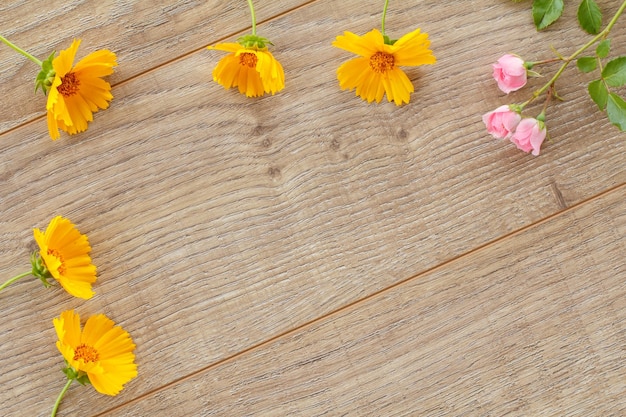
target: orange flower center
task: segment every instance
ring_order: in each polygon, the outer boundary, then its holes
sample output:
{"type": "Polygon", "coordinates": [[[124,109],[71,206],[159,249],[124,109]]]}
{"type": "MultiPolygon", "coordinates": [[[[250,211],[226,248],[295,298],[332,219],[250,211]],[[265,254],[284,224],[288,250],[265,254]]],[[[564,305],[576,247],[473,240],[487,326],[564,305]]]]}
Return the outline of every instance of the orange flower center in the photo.
{"type": "Polygon", "coordinates": [[[257,56],[253,53],[246,52],[239,55],[239,61],[240,65],[245,66],[247,66],[251,68],[255,68],[258,60],[257,56]]]}
{"type": "Polygon", "coordinates": [[[86,363],[91,362],[95,362],[99,360],[99,355],[98,351],[94,348],[85,344],[82,344],[75,348],[73,360],[77,360],[82,359],[86,363]]]}
{"type": "Polygon", "coordinates": [[[53,256],[57,258],[61,264],[57,269],[58,272],[62,275],[64,275],[67,270],[66,266],[65,266],[63,257],[62,256],[57,250],[48,248],[47,253],[49,255],[53,256]]]}
{"type": "Polygon", "coordinates": [[[377,52],[371,56],[369,64],[373,71],[380,73],[385,73],[393,69],[395,60],[393,55],[383,52],[377,52]]]}
{"type": "Polygon", "coordinates": [[[78,91],[80,83],[75,73],[69,71],[65,76],[61,78],[61,83],[57,89],[64,97],[69,97],[75,95],[78,91]]]}

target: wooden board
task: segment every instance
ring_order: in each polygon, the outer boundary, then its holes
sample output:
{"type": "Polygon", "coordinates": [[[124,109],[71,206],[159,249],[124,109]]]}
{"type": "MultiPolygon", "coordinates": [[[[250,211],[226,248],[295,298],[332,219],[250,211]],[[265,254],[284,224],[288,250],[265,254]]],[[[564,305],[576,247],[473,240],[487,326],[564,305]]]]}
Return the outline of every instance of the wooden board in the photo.
{"type": "Polygon", "coordinates": [[[626,273],[624,233],[626,229],[625,186],[607,195],[513,236],[495,243],[322,319],[166,388],[103,415],[121,417],[161,415],[176,409],[177,415],[218,415],[311,416],[330,415],[439,416],[530,415],[557,416],[624,415],[626,411],[625,327],[626,319],[626,273]]]}
{"type": "MultiPolygon", "coordinates": [[[[258,30],[275,42],[274,52],[286,69],[287,87],[277,95],[249,100],[212,82],[210,74],[222,53],[202,49],[217,40],[198,35],[173,61],[153,63],[151,69],[115,86],[111,109],[97,113],[87,133],[50,142],[44,120],[36,120],[0,135],[0,276],[9,277],[27,269],[33,245],[32,227],[44,228],[51,217],[63,213],[89,236],[99,274],[95,298],[84,303],[56,290],[44,290],[37,282],[25,280],[0,293],[2,346],[0,403],[6,415],[20,415],[24,408],[45,416],[63,384],[51,320],[64,309],[75,308],[83,315],[104,312],[131,332],[136,342],[140,375],[116,398],[103,397],[88,389],[71,388],[63,412],[95,415],[153,391],[435,267],[625,183],[624,138],[595,108],[583,90],[586,79],[573,68],[565,72],[558,91],[568,101],[549,108],[548,125],[553,138],[537,158],[487,136],[480,115],[507,102],[524,100],[532,89],[504,97],[490,77],[490,65],[503,51],[547,59],[550,43],[565,54],[588,38],[577,28],[561,24],[541,34],[533,31],[526,3],[469,1],[460,9],[435,0],[391,7],[386,27],[393,36],[421,27],[430,34],[438,64],[406,71],[417,88],[409,105],[399,108],[392,104],[368,105],[337,86],[335,71],[350,55],[329,45],[344,29],[363,34],[379,24],[380,2],[317,0],[284,14],[276,14],[258,30]]],[[[626,54],[626,32],[621,27],[613,37],[615,54],[626,54]]],[[[142,56],[127,49],[129,62],[142,56]]],[[[119,44],[149,48],[126,39],[119,44]]],[[[599,232],[613,230],[609,224],[598,227],[599,232]]],[[[564,22],[576,15],[569,7],[564,22]]],[[[246,12],[239,5],[232,16],[246,12]]],[[[540,111],[541,102],[528,110],[540,111]]]]}

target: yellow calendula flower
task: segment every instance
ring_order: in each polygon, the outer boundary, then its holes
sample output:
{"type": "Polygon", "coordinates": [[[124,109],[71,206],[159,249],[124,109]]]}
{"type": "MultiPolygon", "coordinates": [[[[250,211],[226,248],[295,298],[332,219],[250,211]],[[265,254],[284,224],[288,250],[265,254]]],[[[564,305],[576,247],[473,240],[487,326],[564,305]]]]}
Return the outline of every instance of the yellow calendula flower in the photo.
{"type": "Polygon", "coordinates": [[[213,79],[225,88],[238,87],[239,92],[249,97],[261,96],[265,93],[274,94],[284,88],[285,83],[283,67],[265,47],[251,46],[247,47],[239,43],[221,43],[207,48],[229,52],[229,54],[220,60],[213,72],[213,79]]]}
{"type": "Polygon", "coordinates": [[[59,340],[56,342],[56,346],[67,362],[69,369],[77,374],[77,378],[85,374],[89,381],[99,393],[110,395],[117,395],[123,388],[125,384],[137,376],[137,367],[134,362],[135,356],[133,352],[136,347],[128,333],[103,314],[92,316],[86,322],[83,330],[81,332],[80,319],[78,314],[72,310],[61,313],[60,317],[54,319],[53,323],[59,340]]]}
{"type": "Polygon", "coordinates": [[[90,383],[100,393],[113,396],[118,394],[128,382],[137,376],[137,366],[134,362],[135,356],[133,352],[136,346],[127,332],[103,314],[96,315],[89,318],[81,331],[79,315],[72,310],[62,312],[60,317],[53,319],[53,323],[58,339],[56,346],[64,358],[67,366],[63,370],[68,380],[56,401],[51,416],[55,416],[63,397],[73,381],[77,381],[83,385],[90,383]]]}
{"type": "Polygon", "coordinates": [[[43,279],[50,274],[70,294],[76,297],[87,299],[91,298],[94,293],[90,285],[96,281],[96,267],[92,264],[89,254],[91,248],[86,235],[81,234],[69,220],[61,216],[57,216],[51,220],[44,233],[38,229],[34,229],[34,237],[40,249],[39,255],[44,264],[37,267],[37,261],[33,262],[33,274],[43,279]]]}
{"type": "Polygon", "coordinates": [[[252,0],[248,0],[252,25],[252,33],[239,38],[236,43],[223,43],[207,47],[210,50],[220,50],[230,53],[220,60],[213,72],[213,79],[225,88],[238,87],[240,93],[244,94],[248,97],[257,97],[267,93],[274,94],[284,88],[285,82],[283,67],[268,50],[267,45],[273,45],[268,39],[258,36],[256,30],[256,17],[252,0]]]}
{"type": "Polygon", "coordinates": [[[389,102],[394,102],[399,106],[409,101],[414,88],[408,77],[399,67],[404,66],[418,66],[426,64],[434,64],[437,60],[429,48],[430,44],[427,33],[421,33],[419,29],[409,33],[394,41],[387,40],[376,28],[362,36],[347,31],[342,35],[338,36],[332,45],[336,47],[353,53],[360,56],[341,65],[337,71],[338,80],[342,89],[356,89],[356,95],[369,102],[375,101],[379,103],[385,93],[389,102]]]}
{"type": "Polygon", "coordinates": [[[59,139],[59,128],[70,134],[81,132],[87,130],[87,123],[93,121],[93,113],[101,109],[106,109],[113,97],[110,84],[101,78],[113,73],[113,67],[117,65],[115,54],[108,50],[101,50],[91,53],[73,65],[76,53],[81,41],[75,39],[69,49],[62,50],[57,57],[52,59],[52,66],[54,76],[48,93],[47,108],[47,121],[50,137],[54,140],[59,139]]]}

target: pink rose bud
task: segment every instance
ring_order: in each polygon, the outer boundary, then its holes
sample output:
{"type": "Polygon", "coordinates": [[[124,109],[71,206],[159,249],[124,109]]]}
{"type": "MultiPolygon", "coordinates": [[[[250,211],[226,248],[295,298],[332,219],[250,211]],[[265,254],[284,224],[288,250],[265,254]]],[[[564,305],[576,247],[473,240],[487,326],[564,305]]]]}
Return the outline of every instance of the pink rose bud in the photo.
{"type": "Polygon", "coordinates": [[[524,61],[519,57],[511,54],[506,54],[499,59],[493,66],[493,76],[501,90],[507,94],[512,91],[515,91],[523,87],[527,81],[527,70],[524,65],[524,61]]]}
{"type": "Polygon", "coordinates": [[[483,115],[483,120],[488,132],[494,137],[498,139],[504,139],[509,137],[518,125],[520,123],[521,117],[517,112],[511,110],[508,105],[503,105],[494,110],[483,115]]]}
{"type": "Polygon", "coordinates": [[[524,118],[518,125],[510,139],[521,151],[528,152],[532,150],[532,154],[536,156],[540,154],[540,148],[546,136],[547,131],[544,123],[534,118],[524,118]]]}

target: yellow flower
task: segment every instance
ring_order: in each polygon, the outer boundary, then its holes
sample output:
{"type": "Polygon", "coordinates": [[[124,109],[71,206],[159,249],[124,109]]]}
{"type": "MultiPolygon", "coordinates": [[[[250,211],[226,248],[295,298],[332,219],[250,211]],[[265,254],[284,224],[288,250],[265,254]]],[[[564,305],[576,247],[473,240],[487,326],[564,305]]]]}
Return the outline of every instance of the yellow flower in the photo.
{"type": "Polygon", "coordinates": [[[384,36],[376,28],[361,37],[348,31],[336,38],[332,45],[336,47],[356,54],[360,56],[343,64],[338,68],[337,75],[342,89],[356,89],[356,94],[370,103],[375,100],[379,104],[385,92],[389,102],[393,101],[399,106],[410,101],[410,95],[414,90],[412,83],[399,66],[416,66],[435,63],[436,59],[429,47],[428,33],[421,33],[418,29],[401,37],[392,45],[385,43],[384,36]]]}
{"type": "Polygon", "coordinates": [[[265,47],[246,47],[238,43],[222,43],[206,49],[222,50],[230,53],[219,61],[213,72],[213,79],[225,88],[238,87],[239,92],[249,97],[261,96],[265,93],[274,94],[284,88],[284,72],[281,65],[265,47]]]}
{"type": "Polygon", "coordinates": [[[87,130],[87,122],[93,121],[93,113],[101,109],[106,109],[112,97],[110,84],[100,78],[113,73],[113,67],[117,65],[115,54],[108,50],[102,50],[91,53],[72,66],[80,41],[75,39],[69,49],[62,50],[52,63],[55,74],[49,93],[47,103],[47,122],[50,136],[54,140],[59,138],[59,128],[70,134],[81,132],[87,130]]]}
{"type": "Polygon", "coordinates": [[[39,254],[44,263],[47,270],[70,295],[85,299],[90,299],[94,295],[90,284],[96,281],[96,267],[92,265],[89,253],[91,249],[87,236],[81,234],[69,220],[58,215],[51,220],[44,234],[38,229],[34,229],[34,237],[40,249],[39,254]]]}
{"type": "Polygon", "coordinates": [[[135,356],[133,352],[136,347],[128,333],[103,314],[92,316],[86,322],[83,330],[81,331],[79,315],[72,310],[62,312],[59,318],[55,318],[53,322],[58,338],[56,346],[67,362],[69,368],[64,371],[69,379],[79,379],[86,374],[90,382],[98,392],[108,395],[117,395],[126,383],[137,376],[137,367],[134,362],[135,356]]]}

